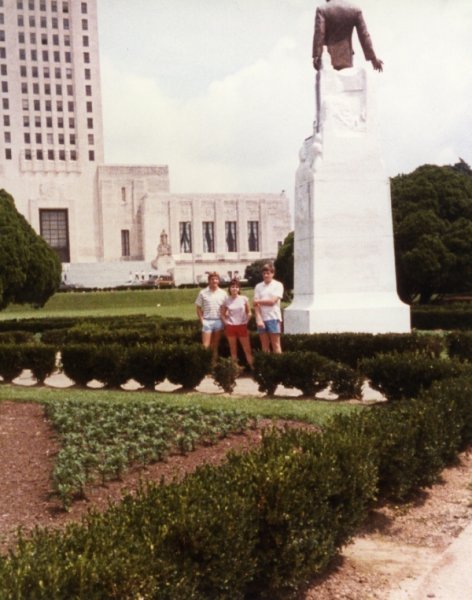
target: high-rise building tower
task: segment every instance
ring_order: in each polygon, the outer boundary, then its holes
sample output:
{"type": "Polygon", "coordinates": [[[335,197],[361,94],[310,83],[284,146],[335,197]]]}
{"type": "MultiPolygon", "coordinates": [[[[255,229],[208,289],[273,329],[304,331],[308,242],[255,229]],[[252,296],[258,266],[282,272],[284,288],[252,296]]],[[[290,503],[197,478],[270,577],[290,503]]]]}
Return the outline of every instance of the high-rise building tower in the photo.
{"type": "Polygon", "coordinates": [[[98,165],[104,162],[96,0],[0,0],[0,186],[13,195],[18,209],[57,251],[63,262],[92,262],[100,259],[101,254],[96,177],[98,165]]]}

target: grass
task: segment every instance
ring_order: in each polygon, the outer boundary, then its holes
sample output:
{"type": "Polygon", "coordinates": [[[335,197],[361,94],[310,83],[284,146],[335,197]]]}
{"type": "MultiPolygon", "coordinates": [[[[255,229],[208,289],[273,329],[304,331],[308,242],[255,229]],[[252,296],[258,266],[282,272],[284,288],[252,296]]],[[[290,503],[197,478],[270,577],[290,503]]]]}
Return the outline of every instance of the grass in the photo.
{"type": "MultiPolygon", "coordinates": [[[[43,308],[37,309],[30,306],[18,305],[10,305],[4,310],[0,312],[0,320],[34,318],[88,316],[94,317],[107,316],[121,316],[137,314],[144,314],[148,316],[173,317],[178,317],[191,320],[196,318],[195,307],[194,303],[199,290],[195,289],[145,290],[131,290],[57,293],[49,300],[43,308]]],[[[252,299],[253,289],[247,289],[242,292],[252,299]]]]}
{"type": "Polygon", "coordinates": [[[88,401],[96,399],[119,403],[138,398],[145,402],[161,401],[173,406],[183,407],[194,406],[208,409],[219,410],[237,410],[249,416],[256,416],[273,419],[297,420],[321,425],[336,413],[348,413],[361,408],[357,405],[326,401],[277,398],[231,397],[220,395],[197,393],[185,394],[158,392],[145,392],[83,389],[64,389],[45,387],[25,387],[5,384],[0,386],[0,402],[5,401],[36,402],[41,403],[67,399],[88,401]]]}

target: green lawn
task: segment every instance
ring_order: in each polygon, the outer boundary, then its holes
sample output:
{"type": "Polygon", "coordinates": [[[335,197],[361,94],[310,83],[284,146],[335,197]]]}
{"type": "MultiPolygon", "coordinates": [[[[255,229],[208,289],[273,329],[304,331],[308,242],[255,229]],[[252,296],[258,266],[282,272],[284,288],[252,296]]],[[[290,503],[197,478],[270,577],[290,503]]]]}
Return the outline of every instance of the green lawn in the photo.
{"type": "MultiPolygon", "coordinates": [[[[0,313],[0,320],[13,319],[50,317],[85,316],[120,316],[136,314],[145,314],[149,316],[178,317],[189,319],[196,318],[194,303],[199,289],[182,289],[160,290],[131,290],[57,293],[40,309],[35,309],[29,306],[11,305],[0,313]]],[[[248,290],[244,292],[252,297],[252,290],[248,290]]]]}
{"type": "Polygon", "coordinates": [[[85,400],[98,399],[114,402],[121,402],[131,399],[139,398],[144,402],[161,401],[173,406],[195,406],[217,410],[237,410],[251,416],[258,416],[266,418],[289,419],[321,424],[334,414],[340,412],[349,412],[359,409],[359,405],[355,405],[328,401],[285,399],[287,398],[272,398],[234,397],[197,393],[185,394],[157,392],[121,391],[82,389],[62,389],[43,387],[26,387],[11,385],[0,385],[0,402],[7,400],[26,402],[48,402],[57,399],[85,400]]]}

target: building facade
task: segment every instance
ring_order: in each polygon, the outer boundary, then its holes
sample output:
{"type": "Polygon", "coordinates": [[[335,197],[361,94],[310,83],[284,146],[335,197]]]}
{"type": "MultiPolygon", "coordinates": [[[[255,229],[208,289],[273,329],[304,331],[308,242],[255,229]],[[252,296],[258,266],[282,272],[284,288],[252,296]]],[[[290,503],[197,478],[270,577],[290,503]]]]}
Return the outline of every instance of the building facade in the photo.
{"type": "Polygon", "coordinates": [[[291,224],[287,198],[282,194],[170,194],[168,166],[108,166],[104,164],[102,111],[96,0],[0,0],[0,185],[14,197],[18,209],[58,253],[70,280],[87,285],[87,273],[92,274],[95,282],[101,271],[114,271],[114,279],[109,284],[123,283],[129,276],[131,263],[143,263],[142,267],[157,270],[159,264],[174,273],[178,283],[195,281],[209,270],[243,274],[245,265],[260,257],[274,257],[291,224]],[[157,261],[157,252],[162,236],[166,236],[167,262],[157,261]],[[103,269],[112,263],[113,269],[103,269]]]}

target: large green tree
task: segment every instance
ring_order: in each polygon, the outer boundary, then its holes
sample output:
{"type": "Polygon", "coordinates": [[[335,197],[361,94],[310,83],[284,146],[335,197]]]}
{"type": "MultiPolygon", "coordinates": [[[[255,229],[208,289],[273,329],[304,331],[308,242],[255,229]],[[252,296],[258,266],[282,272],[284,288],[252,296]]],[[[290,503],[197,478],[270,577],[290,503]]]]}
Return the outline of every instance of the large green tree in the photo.
{"type": "Polygon", "coordinates": [[[472,289],[472,180],[469,166],[463,160],[455,166],[440,166],[424,165],[409,174],[396,176],[391,182],[398,292],[404,301],[411,301],[417,296],[422,303],[428,302],[434,294],[468,291],[472,289]]]}
{"type": "Polygon", "coordinates": [[[6,191],[0,189],[0,309],[4,308],[11,302],[32,304],[36,306],[43,306],[50,296],[56,292],[60,284],[61,278],[61,264],[57,255],[49,246],[33,229],[22,215],[16,210],[13,199],[6,191]]]}

